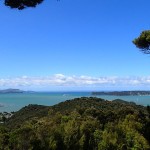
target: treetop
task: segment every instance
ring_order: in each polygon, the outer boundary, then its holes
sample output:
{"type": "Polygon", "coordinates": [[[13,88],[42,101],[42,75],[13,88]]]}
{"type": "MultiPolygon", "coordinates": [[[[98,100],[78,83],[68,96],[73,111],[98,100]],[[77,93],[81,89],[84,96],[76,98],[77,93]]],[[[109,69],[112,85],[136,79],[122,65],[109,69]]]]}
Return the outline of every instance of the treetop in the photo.
{"type": "Polygon", "coordinates": [[[146,54],[150,54],[150,30],[146,30],[142,32],[139,37],[134,39],[133,42],[136,46],[138,48],[143,52],[146,54]]]}

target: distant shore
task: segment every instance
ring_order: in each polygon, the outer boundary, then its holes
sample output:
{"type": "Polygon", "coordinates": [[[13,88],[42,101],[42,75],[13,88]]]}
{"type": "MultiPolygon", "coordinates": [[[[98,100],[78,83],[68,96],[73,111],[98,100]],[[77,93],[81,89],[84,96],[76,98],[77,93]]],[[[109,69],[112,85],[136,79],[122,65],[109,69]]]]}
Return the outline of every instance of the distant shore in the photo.
{"type": "Polygon", "coordinates": [[[112,91],[110,92],[92,92],[92,95],[96,95],[94,96],[101,95],[105,95],[120,96],[137,96],[150,95],[150,91],[112,91]]]}

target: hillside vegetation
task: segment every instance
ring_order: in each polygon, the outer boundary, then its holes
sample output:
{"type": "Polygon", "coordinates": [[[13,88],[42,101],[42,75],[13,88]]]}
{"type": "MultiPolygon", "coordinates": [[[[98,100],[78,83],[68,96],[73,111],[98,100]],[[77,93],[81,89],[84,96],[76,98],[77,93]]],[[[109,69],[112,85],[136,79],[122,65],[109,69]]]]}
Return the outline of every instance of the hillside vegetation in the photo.
{"type": "Polygon", "coordinates": [[[0,131],[0,150],[150,150],[150,107],[148,106],[146,107],[138,105],[134,103],[120,100],[109,101],[98,98],[90,97],[84,97],[66,101],[50,107],[44,106],[34,105],[30,105],[23,108],[17,112],[3,124],[1,124],[0,131]]]}

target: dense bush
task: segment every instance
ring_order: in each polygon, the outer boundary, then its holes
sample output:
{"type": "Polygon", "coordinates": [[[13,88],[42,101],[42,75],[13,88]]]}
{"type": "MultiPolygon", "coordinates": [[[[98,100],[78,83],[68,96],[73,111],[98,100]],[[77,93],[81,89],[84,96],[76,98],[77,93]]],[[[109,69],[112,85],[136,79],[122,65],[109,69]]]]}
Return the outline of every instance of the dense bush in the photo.
{"type": "Polygon", "coordinates": [[[31,105],[22,109],[14,114],[11,118],[7,120],[5,124],[1,125],[0,130],[0,150],[67,150],[132,150],[150,150],[150,115],[149,106],[147,107],[142,106],[120,100],[113,101],[109,101],[97,98],[89,97],[91,98],[83,97],[72,100],[69,100],[65,102],[60,103],[51,107],[47,107],[35,105],[31,105]],[[15,125],[12,123],[15,122],[15,125]]]}

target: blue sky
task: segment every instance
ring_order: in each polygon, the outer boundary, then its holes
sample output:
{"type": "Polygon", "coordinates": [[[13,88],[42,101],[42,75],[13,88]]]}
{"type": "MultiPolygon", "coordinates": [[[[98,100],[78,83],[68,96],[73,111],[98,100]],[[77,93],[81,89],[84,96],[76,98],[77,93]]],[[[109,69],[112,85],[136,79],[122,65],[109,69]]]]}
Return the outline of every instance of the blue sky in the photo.
{"type": "Polygon", "coordinates": [[[31,8],[20,11],[8,8],[1,3],[0,7],[1,11],[0,16],[1,19],[0,24],[0,71],[0,89],[9,88],[17,88],[33,90],[132,90],[146,90],[150,89],[150,56],[142,53],[132,44],[132,40],[140,34],[144,30],[148,30],[150,25],[149,10],[150,1],[144,0],[144,4],[142,0],[128,0],[124,1],[116,0],[64,0],[46,0],[35,9],[31,8]]]}

